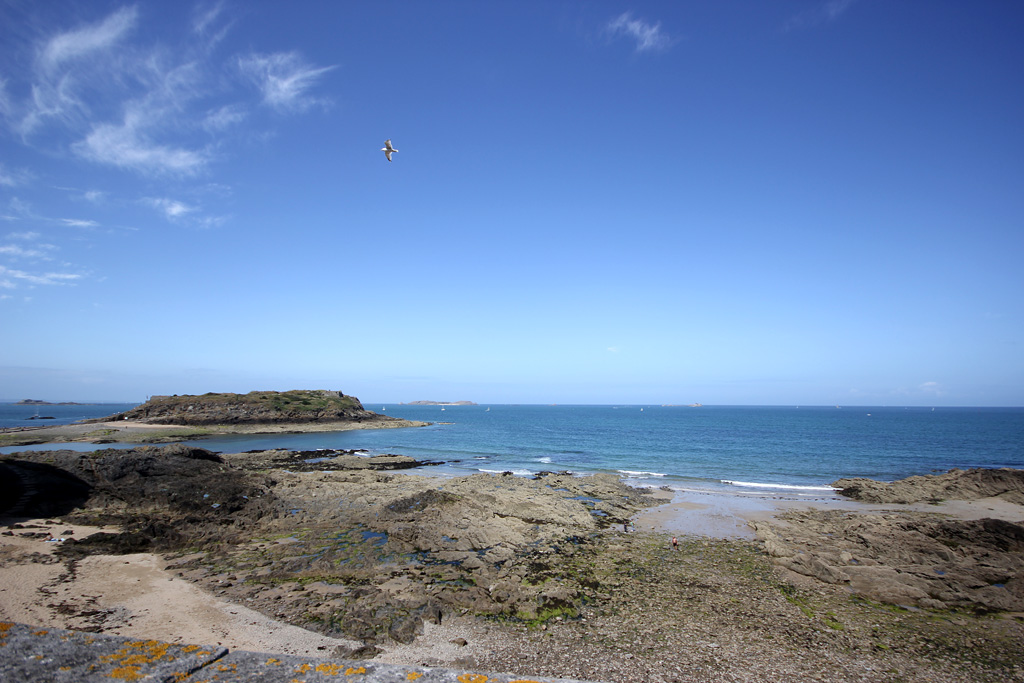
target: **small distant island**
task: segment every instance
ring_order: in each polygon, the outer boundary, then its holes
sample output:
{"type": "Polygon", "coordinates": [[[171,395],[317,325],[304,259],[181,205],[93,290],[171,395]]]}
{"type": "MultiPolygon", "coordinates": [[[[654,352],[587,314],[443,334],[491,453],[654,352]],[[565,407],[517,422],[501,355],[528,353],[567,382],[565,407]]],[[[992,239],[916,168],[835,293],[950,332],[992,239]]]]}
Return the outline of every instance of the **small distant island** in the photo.
{"type": "Polygon", "coordinates": [[[17,402],[13,405],[31,405],[35,406],[50,405],[84,405],[76,402],[62,402],[56,403],[47,401],[32,399],[24,399],[17,402]]]}
{"type": "Polygon", "coordinates": [[[421,400],[417,401],[413,401],[408,403],[401,403],[398,405],[431,405],[448,406],[471,405],[478,405],[477,403],[470,401],[458,401],[450,402],[436,401],[421,400]]]}

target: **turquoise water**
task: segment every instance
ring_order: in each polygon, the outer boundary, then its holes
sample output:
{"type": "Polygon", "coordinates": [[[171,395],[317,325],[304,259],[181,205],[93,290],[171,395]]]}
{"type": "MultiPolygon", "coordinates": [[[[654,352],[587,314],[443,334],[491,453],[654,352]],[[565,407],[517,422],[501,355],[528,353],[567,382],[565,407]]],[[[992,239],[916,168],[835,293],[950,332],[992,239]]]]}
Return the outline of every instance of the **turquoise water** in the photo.
{"type": "Polygon", "coordinates": [[[232,452],[279,447],[300,450],[327,448],[365,449],[372,453],[396,453],[446,463],[434,471],[446,474],[511,471],[522,476],[542,470],[586,473],[604,471],[624,473],[636,484],[705,489],[821,494],[835,478],[862,476],[885,480],[968,467],[1024,467],[1024,408],[767,407],[569,406],[422,406],[367,404],[368,409],[397,417],[434,422],[429,428],[364,430],[334,433],[223,437],[192,442],[210,450],[232,452]]]}

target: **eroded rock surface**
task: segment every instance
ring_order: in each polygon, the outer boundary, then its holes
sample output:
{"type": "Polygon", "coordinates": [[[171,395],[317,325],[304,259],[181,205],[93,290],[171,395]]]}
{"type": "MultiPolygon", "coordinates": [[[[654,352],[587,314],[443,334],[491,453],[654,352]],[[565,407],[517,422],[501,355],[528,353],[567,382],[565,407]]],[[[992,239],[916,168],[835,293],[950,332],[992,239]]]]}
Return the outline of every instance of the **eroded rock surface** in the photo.
{"type": "MultiPolygon", "coordinates": [[[[767,553],[785,568],[830,584],[846,585],[854,593],[879,602],[928,608],[967,607],[982,611],[1024,611],[1024,522],[999,519],[957,520],[941,514],[895,509],[882,512],[853,512],[838,510],[794,510],[781,516],[782,524],[763,522],[752,524],[767,553]]],[[[1012,503],[1024,504],[1024,470],[1002,469],[955,470],[939,475],[916,476],[893,482],[882,482],[866,479],[842,479],[834,483],[842,495],[861,501],[894,505],[955,499],[970,500],[997,497],[1012,503]]]]}
{"type": "MultiPolygon", "coordinates": [[[[82,453],[70,451],[17,454],[0,462],[21,472],[45,466],[53,477],[72,477],[82,485],[68,488],[78,509],[66,518],[123,525],[124,531],[65,542],[60,551],[71,560],[91,552],[116,553],[150,550],[185,554],[174,562],[175,570],[219,593],[287,621],[329,633],[341,633],[369,643],[387,639],[407,643],[423,630],[424,620],[438,622],[444,614],[469,613],[535,620],[576,613],[587,590],[588,576],[571,561],[602,529],[623,524],[636,511],[654,501],[644,492],[625,487],[616,476],[545,473],[534,478],[484,474],[455,478],[389,474],[386,470],[418,464],[402,456],[363,457],[355,453],[293,453],[274,451],[222,456],[197,448],[170,446],[82,453]]],[[[34,513],[29,500],[20,513],[34,513]]]]}
{"type": "Polygon", "coordinates": [[[841,495],[858,501],[887,504],[892,503],[906,504],[918,502],[935,502],[945,500],[973,500],[990,497],[997,497],[1019,505],[1024,505],[1024,470],[1005,468],[991,469],[975,468],[967,470],[954,469],[939,475],[915,476],[892,482],[884,482],[863,478],[844,478],[833,483],[841,495]]]}
{"type": "Polygon", "coordinates": [[[783,514],[786,526],[760,523],[755,525],[757,535],[764,543],[766,551],[783,567],[826,583],[847,585],[851,591],[870,599],[891,604],[929,608],[966,607],[994,611],[1024,611],[1024,526],[996,519],[962,521],[945,519],[927,513],[864,514],[833,510],[809,510],[783,514]]]}

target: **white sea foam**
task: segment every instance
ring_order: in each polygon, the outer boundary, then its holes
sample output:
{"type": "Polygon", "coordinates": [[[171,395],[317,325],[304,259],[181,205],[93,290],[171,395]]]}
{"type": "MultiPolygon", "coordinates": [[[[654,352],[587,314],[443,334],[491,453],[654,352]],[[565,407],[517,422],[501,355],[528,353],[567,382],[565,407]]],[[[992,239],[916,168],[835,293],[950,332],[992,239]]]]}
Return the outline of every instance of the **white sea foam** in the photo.
{"type": "Polygon", "coordinates": [[[663,473],[642,471],[617,470],[619,473],[634,477],[663,477],[668,475],[663,473]]]}
{"type": "Polygon", "coordinates": [[[542,456],[544,457],[537,458],[537,462],[541,462],[543,463],[550,464],[552,461],[551,457],[546,456],[542,456]]]}
{"type": "Polygon", "coordinates": [[[747,482],[727,480],[721,480],[721,483],[736,486],[758,488],[766,488],[792,490],[829,491],[835,491],[836,489],[830,486],[812,486],[790,485],[754,482],[747,482]]]}
{"type": "Polygon", "coordinates": [[[502,474],[505,472],[511,471],[514,475],[523,476],[532,476],[534,473],[531,471],[523,469],[504,470],[500,470],[488,469],[480,468],[479,471],[487,473],[498,474],[502,474]]]}

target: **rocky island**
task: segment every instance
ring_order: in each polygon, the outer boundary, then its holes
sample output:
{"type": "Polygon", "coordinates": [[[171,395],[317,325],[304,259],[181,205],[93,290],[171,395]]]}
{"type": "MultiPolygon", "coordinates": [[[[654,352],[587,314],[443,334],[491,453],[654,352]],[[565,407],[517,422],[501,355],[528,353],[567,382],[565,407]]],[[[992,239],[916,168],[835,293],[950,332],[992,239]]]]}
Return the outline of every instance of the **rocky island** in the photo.
{"type": "Polygon", "coordinates": [[[287,392],[255,391],[246,394],[212,393],[197,395],[153,396],[147,402],[128,411],[105,417],[84,420],[76,424],[45,428],[14,428],[0,433],[0,447],[78,441],[98,443],[164,443],[225,434],[298,433],[424,426],[425,422],[411,421],[382,415],[366,410],[357,398],[338,391],[318,390],[296,390],[287,392]]]}

